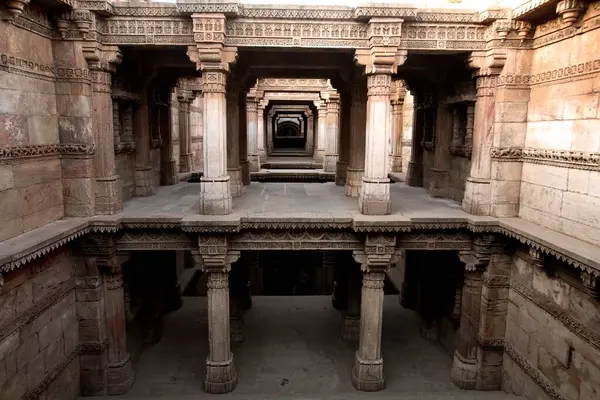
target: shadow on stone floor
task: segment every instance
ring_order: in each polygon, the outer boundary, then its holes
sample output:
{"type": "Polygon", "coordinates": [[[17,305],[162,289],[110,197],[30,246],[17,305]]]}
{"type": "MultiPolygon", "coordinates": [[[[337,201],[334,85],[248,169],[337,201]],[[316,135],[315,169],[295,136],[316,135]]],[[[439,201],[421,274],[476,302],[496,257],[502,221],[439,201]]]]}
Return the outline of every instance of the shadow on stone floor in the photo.
{"type": "Polygon", "coordinates": [[[462,391],[452,385],[448,377],[451,360],[442,348],[421,338],[418,333],[416,315],[398,305],[398,296],[386,296],[384,308],[383,346],[386,376],[386,390],[378,393],[361,393],[354,390],[350,381],[350,373],[356,344],[344,343],[340,338],[341,313],[333,308],[329,297],[325,296],[291,297],[253,297],[253,308],[245,314],[245,341],[233,347],[238,375],[238,385],[233,393],[225,395],[211,395],[203,393],[202,382],[207,346],[207,328],[206,297],[185,297],[183,308],[165,317],[164,340],[142,354],[136,367],[137,377],[134,387],[127,395],[109,397],[113,399],[188,399],[209,398],[230,399],[426,399],[481,399],[498,400],[512,397],[503,393],[462,391]]]}

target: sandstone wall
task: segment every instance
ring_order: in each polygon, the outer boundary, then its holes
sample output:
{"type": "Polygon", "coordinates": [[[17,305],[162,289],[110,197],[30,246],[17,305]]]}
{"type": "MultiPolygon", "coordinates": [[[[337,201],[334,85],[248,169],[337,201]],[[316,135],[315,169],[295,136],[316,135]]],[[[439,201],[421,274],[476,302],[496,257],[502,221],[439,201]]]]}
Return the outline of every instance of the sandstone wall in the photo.
{"type": "Polygon", "coordinates": [[[4,284],[0,289],[0,398],[5,399],[35,398],[39,397],[68,400],[77,398],[79,394],[79,331],[75,305],[74,276],[75,260],[64,247],[54,251],[18,269],[4,274],[4,284]]]}
{"type": "MultiPolygon", "coordinates": [[[[47,38],[4,21],[0,21],[0,145],[8,156],[0,157],[0,241],[7,239],[59,219],[64,215],[62,178],[60,154],[58,147],[59,138],[56,91],[53,72],[54,62],[51,40],[47,38]]],[[[25,16],[36,20],[41,26],[51,26],[44,12],[32,5],[26,8],[25,16]]]]}
{"type": "Polygon", "coordinates": [[[514,256],[510,280],[510,288],[505,340],[503,387],[505,391],[537,400],[554,398],[581,399],[600,399],[600,343],[598,339],[600,332],[600,303],[585,292],[577,271],[551,260],[546,261],[546,271],[536,266],[527,253],[520,251],[514,256]],[[556,391],[564,397],[548,396],[551,391],[556,391]]]}
{"type": "Polygon", "coordinates": [[[565,156],[555,158],[565,161],[552,162],[538,155],[531,160],[523,160],[519,216],[553,229],[592,243],[600,243],[600,172],[597,167],[584,170],[580,161],[571,166],[567,160],[573,161],[580,156],[587,158],[591,153],[599,154],[600,148],[600,29],[591,29],[595,25],[586,21],[593,19],[597,23],[600,13],[600,2],[589,4],[584,21],[584,33],[577,35],[568,35],[569,31],[555,20],[536,28],[536,38],[551,37],[555,31],[567,32],[568,38],[533,50],[531,61],[531,76],[537,78],[532,81],[527,116],[527,126],[524,147],[528,149],[547,150],[552,154],[565,156]]]}

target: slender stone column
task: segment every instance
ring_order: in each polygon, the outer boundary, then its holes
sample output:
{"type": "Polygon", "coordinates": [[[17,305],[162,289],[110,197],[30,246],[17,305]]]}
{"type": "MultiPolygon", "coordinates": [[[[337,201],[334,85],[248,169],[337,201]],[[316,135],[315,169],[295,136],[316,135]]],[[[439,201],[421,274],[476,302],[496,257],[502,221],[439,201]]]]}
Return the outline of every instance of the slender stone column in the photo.
{"type": "Polygon", "coordinates": [[[246,104],[247,138],[247,150],[249,169],[252,172],[256,172],[260,170],[260,158],[258,150],[258,125],[257,127],[258,119],[258,104],[251,92],[247,96],[246,104]]]}
{"type": "Polygon", "coordinates": [[[227,172],[230,178],[230,189],[232,197],[237,197],[241,196],[243,192],[242,171],[239,162],[239,115],[238,94],[235,82],[231,82],[227,91],[226,97],[227,111],[227,172]]]}
{"type": "Polygon", "coordinates": [[[312,112],[308,107],[304,114],[307,116],[307,133],[306,150],[309,155],[312,156],[314,155],[314,117],[312,112]]]}
{"type": "Polygon", "coordinates": [[[203,113],[205,133],[204,140],[204,174],[201,180],[200,207],[200,214],[211,215],[227,214],[231,213],[232,201],[229,179],[227,172],[227,128],[226,124],[227,112],[225,95],[226,73],[220,70],[210,70],[202,73],[204,98],[203,105],[203,113]]]}
{"type": "Polygon", "coordinates": [[[429,180],[429,186],[428,191],[432,197],[448,197],[449,173],[452,167],[452,156],[449,150],[451,146],[453,122],[452,114],[448,107],[442,103],[438,102],[435,114],[436,118],[435,125],[435,147],[433,157],[433,165],[431,169],[431,176],[429,180]]]}
{"type": "Polygon", "coordinates": [[[359,209],[362,214],[371,215],[386,215],[391,213],[390,184],[387,175],[387,165],[388,159],[383,155],[388,154],[387,148],[388,146],[386,133],[390,122],[390,103],[391,73],[386,73],[368,74],[367,81],[368,92],[367,103],[366,144],[365,161],[365,173],[362,179],[362,188],[359,198],[359,209]]]}
{"type": "Polygon", "coordinates": [[[215,394],[231,392],[235,388],[237,381],[237,375],[230,343],[230,315],[228,275],[231,268],[231,264],[239,258],[239,252],[221,252],[217,255],[212,249],[217,245],[219,250],[228,248],[225,237],[202,238],[199,244],[200,250],[193,253],[197,263],[201,259],[202,269],[207,275],[208,319],[208,341],[209,347],[206,362],[206,371],[204,381],[204,388],[206,392],[215,394]]]}
{"type": "Polygon", "coordinates": [[[403,116],[404,98],[407,90],[404,87],[403,81],[399,80],[393,81],[395,92],[391,104],[391,112],[392,122],[390,164],[390,172],[402,172],[402,150],[403,128],[403,116]]]}
{"type": "Polygon", "coordinates": [[[459,338],[457,348],[454,355],[453,365],[450,374],[450,378],[453,383],[460,388],[468,390],[476,388],[477,376],[477,341],[476,337],[479,327],[482,284],[482,275],[489,260],[489,255],[486,257],[474,250],[459,251],[460,260],[465,264],[464,281],[462,293],[461,312],[459,331],[459,338]]]}
{"type": "Polygon", "coordinates": [[[113,125],[113,108],[111,94],[111,88],[112,74],[115,70],[116,65],[121,63],[122,55],[117,46],[109,46],[97,49],[98,43],[91,43],[89,48],[87,44],[83,48],[83,54],[89,66],[92,84],[92,126],[96,148],[94,163],[96,174],[95,214],[106,215],[115,214],[121,212],[122,206],[121,186],[119,177],[116,172],[113,125]]]}
{"type": "Polygon", "coordinates": [[[338,149],[340,130],[340,99],[339,94],[334,92],[329,94],[329,98],[326,105],[327,111],[325,141],[325,147],[324,164],[323,168],[325,172],[336,172],[336,165],[338,158],[338,149]]]}
{"type": "Polygon", "coordinates": [[[191,91],[183,89],[178,89],[179,111],[179,125],[180,151],[179,172],[191,172],[192,170],[191,133],[190,110],[191,103],[193,100],[193,95],[191,91]]]}
{"type": "Polygon", "coordinates": [[[334,280],[334,284],[332,298],[332,303],[333,307],[339,310],[346,310],[348,303],[348,267],[345,262],[343,254],[335,252],[324,252],[323,259],[323,267],[325,271],[326,266],[333,269],[334,280]]]}
{"type": "Polygon", "coordinates": [[[154,175],[150,153],[150,145],[151,141],[150,134],[149,106],[148,103],[147,94],[144,90],[141,95],[142,101],[134,108],[133,123],[135,142],[135,196],[149,196],[155,193],[154,175]]]}
{"type": "Polygon", "coordinates": [[[351,127],[350,126],[351,103],[350,94],[346,91],[342,93],[343,98],[341,99],[340,124],[340,131],[338,137],[338,160],[336,164],[336,185],[341,186],[345,186],[347,178],[347,171],[349,163],[350,131],[351,127]]]}
{"type": "Polygon", "coordinates": [[[118,99],[114,98],[112,103],[113,105],[113,123],[114,145],[115,153],[119,153],[122,149],[121,138],[121,127],[120,118],[119,103],[118,99]]]}
{"type": "Polygon", "coordinates": [[[475,74],[477,81],[477,98],[474,111],[474,124],[470,175],[467,179],[465,189],[465,196],[463,200],[463,210],[474,215],[490,215],[491,211],[491,153],[493,142],[496,89],[497,79],[504,65],[506,53],[499,51],[490,54],[482,55],[473,53],[468,62],[468,66],[476,70],[475,74]]]}
{"type": "Polygon", "coordinates": [[[326,133],[327,109],[324,101],[320,100],[313,103],[317,109],[317,144],[315,153],[314,157],[314,161],[319,164],[323,164],[325,156],[325,145],[326,133]]]}
{"type": "Polygon", "coordinates": [[[272,154],[274,150],[273,139],[273,118],[274,114],[272,110],[267,114],[266,129],[267,153],[268,156],[272,154]]]}
{"type": "Polygon", "coordinates": [[[348,275],[348,306],[346,311],[343,316],[342,323],[342,338],[346,341],[355,341],[359,340],[360,332],[360,315],[361,303],[362,281],[362,274],[358,265],[355,263],[349,267],[348,275]]]}
{"type": "Polygon", "coordinates": [[[359,74],[356,78],[352,87],[351,98],[352,104],[350,118],[350,145],[349,162],[345,190],[346,196],[359,197],[360,190],[362,185],[362,178],[364,173],[365,151],[366,104],[367,100],[366,79],[359,74]]]}
{"type": "Polygon", "coordinates": [[[242,96],[238,96],[238,112],[239,116],[238,120],[239,132],[239,161],[242,172],[242,182],[244,186],[249,185],[250,183],[250,173],[247,152],[248,145],[247,126],[246,99],[242,96]]]}
{"type": "Polygon", "coordinates": [[[103,268],[103,274],[105,294],[105,313],[108,342],[108,358],[107,391],[108,395],[114,395],[123,394],[129,391],[134,382],[134,372],[127,346],[125,303],[124,298],[123,277],[121,267],[122,261],[115,255],[112,261],[113,265],[109,269],[103,268]]]}
{"type": "Polygon", "coordinates": [[[422,107],[424,100],[424,96],[422,92],[420,93],[416,93],[414,97],[414,106],[412,131],[413,131],[412,139],[411,154],[410,160],[408,164],[407,179],[407,185],[416,187],[423,185],[423,168],[422,164],[423,154],[423,149],[421,143],[423,140],[424,111],[422,107]]]}
{"type": "Polygon", "coordinates": [[[268,100],[261,100],[258,105],[257,113],[257,138],[259,158],[261,160],[266,160],[267,154],[265,146],[265,133],[264,110],[268,104],[268,100]]]}

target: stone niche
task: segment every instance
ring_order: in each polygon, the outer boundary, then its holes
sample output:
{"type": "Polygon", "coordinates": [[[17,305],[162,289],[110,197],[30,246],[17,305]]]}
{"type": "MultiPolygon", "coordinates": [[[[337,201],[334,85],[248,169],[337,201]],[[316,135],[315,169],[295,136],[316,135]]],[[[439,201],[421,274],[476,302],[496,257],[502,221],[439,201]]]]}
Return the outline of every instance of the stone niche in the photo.
{"type": "Polygon", "coordinates": [[[580,277],[581,271],[566,265],[549,256],[541,258],[539,252],[519,249],[514,256],[511,274],[503,365],[504,370],[502,388],[507,392],[533,399],[559,398],[576,399],[597,399],[600,395],[600,306],[597,294],[584,286],[580,277]]]}

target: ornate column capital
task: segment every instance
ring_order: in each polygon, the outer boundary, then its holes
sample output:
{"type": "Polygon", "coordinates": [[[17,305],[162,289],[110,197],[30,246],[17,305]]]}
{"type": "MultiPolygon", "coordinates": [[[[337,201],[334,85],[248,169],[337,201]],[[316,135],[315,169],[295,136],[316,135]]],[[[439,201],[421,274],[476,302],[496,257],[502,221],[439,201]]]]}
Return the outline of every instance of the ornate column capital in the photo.
{"type": "Polygon", "coordinates": [[[368,234],[365,239],[364,250],[353,251],[353,256],[356,262],[360,263],[361,267],[364,272],[376,272],[380,271],[384,272],[388,269],[390,265],[395,263],[398,258],[398,253],[396,249],[396,236],[384,235],[374,235],[368,234]]]}
{"type": "Polygon", "coordinates": [[[473,51],[466,61],[467,68],[473,70],[473,77],[494,76],[498,76],[501,72],[505,64],[507,57],[507,50],[495,48],[485,51],[473,51]]]}
{"type": "Polygon", "coordinates": [[[201,72],[216,71],[227,73],[230,69],[230,65],[236,61],[237,57],[237,47],[225,47],[219,44],[219,45],[198,44],[197,46],[188,46],[187,54],[190,60],[196,64],[196,69],[201,72]]]}
{"type": "Polygon", "coordinates": [[[112,73],[116,71],[116,66],[122,62],[122,54],[118,46],[106,46],[102,45],[97,42],[87,42],[82,45],[82,51],[89,68],[93,70],[103,71],[112,73]]]}
{"type": "Polygon", "coordinates": [[[479,269],[485,269],[490,261],[491,255],[502,253],[504,250],[504,244],[498,241],[494,235],[481,235],[483,236],[476,237],[473,242],[470,250],[459,251],[459,260],[464,263],[466,271],[475,271],[479,269]]]}
{"type": "Polygon", "coordinates": [[[241,252],[228,250],[228,246],[227,237],[224,235],[216,235],[214,236],[199,236],[198,241],[198,250],[192,250],[192,255],[196,264],[201,270],[205,272],[226,273],[230,271],[231,265],[238,260],[241,252]]]}
{"type": "Polygon", "coordinates": [[[402,50],[392,47],[379,46],[368,49],[356,49],[354,58],[356,63],[365,67],[365,75],[377,75],[381,74],[390,75],[396,73],[399,66],[403,65],[406,60],[408,52],[407,50],[402,50]]]}

